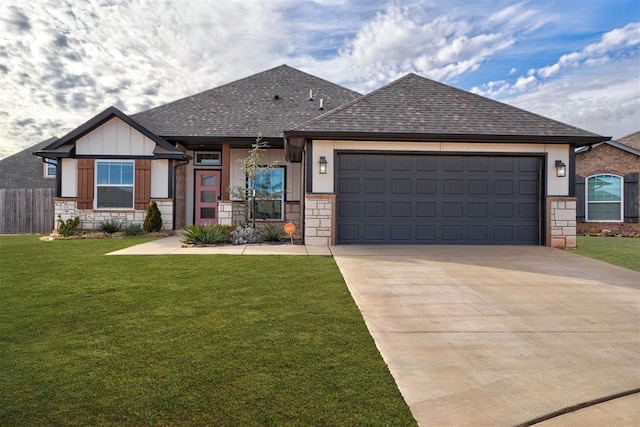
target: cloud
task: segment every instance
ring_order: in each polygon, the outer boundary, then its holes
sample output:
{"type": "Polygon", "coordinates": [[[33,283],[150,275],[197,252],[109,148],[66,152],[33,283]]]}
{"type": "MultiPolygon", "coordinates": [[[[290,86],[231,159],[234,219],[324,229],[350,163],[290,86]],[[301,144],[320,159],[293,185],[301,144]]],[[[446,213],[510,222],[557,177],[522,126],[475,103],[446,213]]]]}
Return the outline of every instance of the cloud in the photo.
{"type": "Polygon", "coordinates": [[[28,32],[31,28],[31,24],[29,18],[20,7],[11,5],[7,7],[8,11],[5,18],[0,18],[0,20],[4,22],[7,30],[10,31],[14,31],[20,33],[28,32]]]}

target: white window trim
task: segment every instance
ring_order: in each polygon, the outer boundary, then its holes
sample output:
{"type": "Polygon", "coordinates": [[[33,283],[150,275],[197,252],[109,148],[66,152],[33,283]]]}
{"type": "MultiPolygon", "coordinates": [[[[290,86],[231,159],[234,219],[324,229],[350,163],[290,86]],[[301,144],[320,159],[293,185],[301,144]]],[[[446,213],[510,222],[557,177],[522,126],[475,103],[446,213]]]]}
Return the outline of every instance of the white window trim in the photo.
{"type": "Polygon", "coordinates": [[[96,159],[94,165],[94,210],[106,211],[129,210],[134,210],[135,206],[135,160],[125,159],[96,159]],[[123,163],[131,163],[133,166],[133,182],[131,185],[127,184],[98,184],[98,163],[116,163],[114,162],[123,163]],[[132,187],[132,198],[131,207],[98,207],[98,187],[132,187]]]}
{"type": "Polygon", "coordinates": [[[43,172],[44,178],[55,178],[57,173],[57,163],[56,161],[51,159],[47,159],[47,161],[43,162],[44,167],[44,171],[43,172]],[[56,162],[56,164],[54,167],[54,172],[53,174],[49,174],[49,166],[51,166],[51,162],[56,162]]]}
{"type": "Polygon", "coordinates": [[[597,173],[586,178],[585,183],[585,222],[606,223],[624,223],[624,177],[613,173],[597,173]],[[590,219],[589,214],[589,207],[590,203],[598,204],[599,203],[617,203],[619,202],[605,201],[589,201],[589,180],[592,178],[603,175],[607,175],[616,177],[620,179],[621,186],[620,189],[620,220],[598,220],[590,219]]]}
{"type": "Polygon", "coordinates": [[[212,167],[221,166],[222,162],[222,157],[221,152],[217,151],[196,151],[194,157],[194,165],[197,166],[201,166],[212,167]],[[218,162],[215,164],[205,163],[198,161],[198,155],[200,154],[216,154],[218,157],[218,162]]]}

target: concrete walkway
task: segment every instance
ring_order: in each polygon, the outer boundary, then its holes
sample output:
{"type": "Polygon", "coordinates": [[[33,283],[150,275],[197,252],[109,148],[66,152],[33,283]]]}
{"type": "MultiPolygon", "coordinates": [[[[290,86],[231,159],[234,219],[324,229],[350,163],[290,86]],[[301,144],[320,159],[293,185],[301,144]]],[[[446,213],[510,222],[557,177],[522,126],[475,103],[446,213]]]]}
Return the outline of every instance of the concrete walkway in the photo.
{"type": "MultiPolygon", "coordinates": [[[[421,426],[515,426],[568,407],[640,387],[640,273],[617,267],[560,250],[544,247],[434,246],[338,246],[331,248],[335,259],[378,347],[412,412],[421,426]]],[[[640,426],[640,393],[550,419],[538,425],[553,426],[640,426]]]]}
{"type": "Polygon", "coordinates": [[[130,247],[110,253],[106,255],[212,255],[216,254],[239,255],[312,255],[331,256],[331,250],[327,247],[318,247],[301,245],[281,244],[232,245],[209,246],[203,247],[182,247],[181,236],[178,234],[130,247]]]}

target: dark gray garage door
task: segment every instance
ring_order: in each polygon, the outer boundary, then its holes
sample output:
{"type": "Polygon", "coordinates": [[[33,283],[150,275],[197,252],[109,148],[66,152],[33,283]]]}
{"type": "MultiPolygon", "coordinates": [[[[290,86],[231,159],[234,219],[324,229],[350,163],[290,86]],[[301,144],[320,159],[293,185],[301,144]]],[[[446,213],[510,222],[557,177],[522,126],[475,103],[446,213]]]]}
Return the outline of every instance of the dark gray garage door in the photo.
{"type": "Polygon", "coordinates": [[[337,196],[337,244],[507,244],[532,245],[540,244],[540,157],[383,154],[338,153],[337,158],[336,192],[337,196]]]}

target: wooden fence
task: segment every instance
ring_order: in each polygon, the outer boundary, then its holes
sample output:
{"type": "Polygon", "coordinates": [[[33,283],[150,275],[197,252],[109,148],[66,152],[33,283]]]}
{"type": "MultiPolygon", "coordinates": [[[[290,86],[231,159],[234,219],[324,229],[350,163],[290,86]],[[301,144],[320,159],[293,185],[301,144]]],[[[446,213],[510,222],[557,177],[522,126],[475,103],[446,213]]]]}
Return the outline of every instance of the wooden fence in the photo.
{"type": "Polygon", "coordinates": [[[30,234],[49,233],[53,230],[54,224],[54,189],[0,189],[0,234],[30,234]]]}

